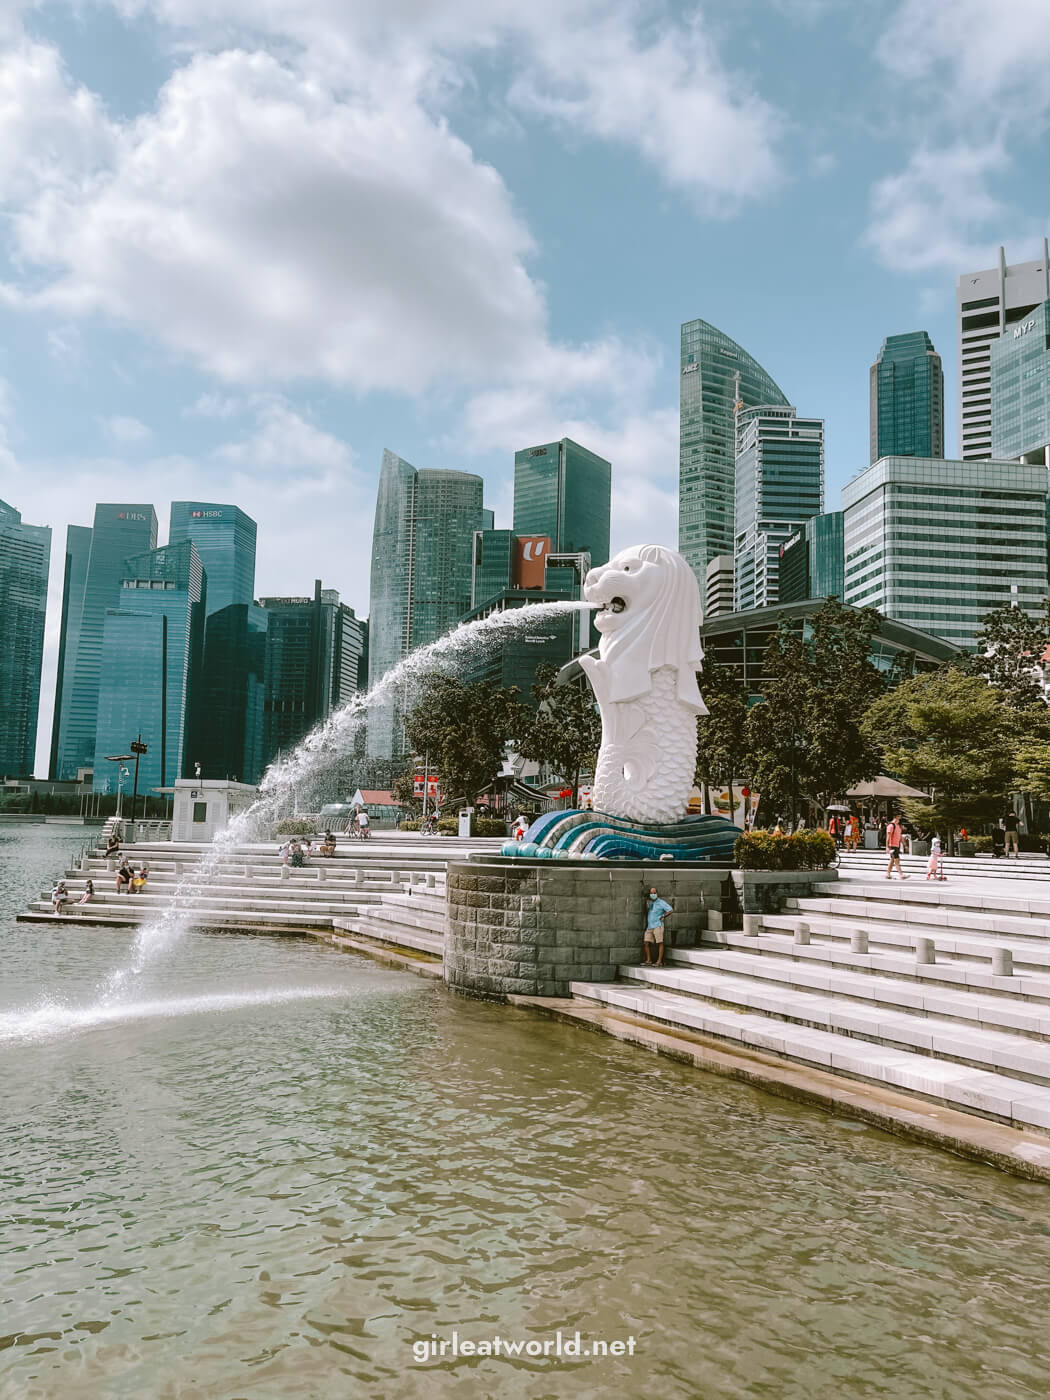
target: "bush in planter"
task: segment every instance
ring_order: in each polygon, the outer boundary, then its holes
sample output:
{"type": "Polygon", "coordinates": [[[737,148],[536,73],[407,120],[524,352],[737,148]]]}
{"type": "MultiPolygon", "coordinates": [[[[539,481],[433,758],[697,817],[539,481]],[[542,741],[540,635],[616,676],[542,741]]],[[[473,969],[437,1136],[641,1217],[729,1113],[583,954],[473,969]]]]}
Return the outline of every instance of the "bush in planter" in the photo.
{"type": "Polygon", "coordinates": [[[274,835],[295,836],[312,836],[317,828],[314,819],[298,818],[293,818],[280,821],[274,829],[274,835]]]}
{"type": "Polygon", "coordinates": [[[437,829],[439,834],[455,835],[458,834],[458,819],[454,818],[441,818],[437,824],[437,829]]]}
{"type": "Polygon", "coordinates": [[[982,835],[975,838],[973,843],[976,849],[977,854],[991,854],[993,850],[993,842],[991,836],[986,836],[982,835]]]}
{"type": "Polygon", "coordinates": [[[472,835],[483,837],[507,837],[507,825],[502,819],[488,818],[479,818],[472,823],[472,835]]]}
{"type": "Polygon", "coordinates": [[[776,836],[770,832],[755,831],[741,834],[735,845],[734,854],[737,865],[742,869],[784,871],[822,869],[832,864],[836,857],[835,843],[826,831],[812,829],[789,835],[776,836]]]}
{"type": "Polygon", "coordinates": [[[402,820],[399,828],[403,831],[413,831],[418,832],[421,828],[421,820],[402,820]]]}

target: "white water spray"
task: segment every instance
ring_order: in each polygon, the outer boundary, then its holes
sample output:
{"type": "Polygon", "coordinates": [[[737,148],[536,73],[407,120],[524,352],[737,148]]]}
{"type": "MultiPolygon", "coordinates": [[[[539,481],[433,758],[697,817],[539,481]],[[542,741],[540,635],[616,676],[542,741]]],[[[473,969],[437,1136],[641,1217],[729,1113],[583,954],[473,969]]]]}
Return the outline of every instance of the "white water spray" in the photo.
{"type": "Polygon", "coordinates": [[[366,693],[358,694],[305,737],[291,754],[269,767],[262,781],[259,798],[245,811],[232,818],[216,836],[200,861],[178,881],[168,906],[137,930],[130,961],[107,978],[100,995],[103,1003],[119,998],[130,982],[184,933],[192,923],[195,902],[236,847],[247,843],[275,818],[293,789],[319,774],[327,764],[346,755],[373,708],[399,698],[406,703],[426,674],[451,671],[473,652],[485,650],[509,635],[555,615],[593,610],[587,602],[560,601],[528,604],[463,624],[434,642],[412,652],[395,665],[366,693]]]}

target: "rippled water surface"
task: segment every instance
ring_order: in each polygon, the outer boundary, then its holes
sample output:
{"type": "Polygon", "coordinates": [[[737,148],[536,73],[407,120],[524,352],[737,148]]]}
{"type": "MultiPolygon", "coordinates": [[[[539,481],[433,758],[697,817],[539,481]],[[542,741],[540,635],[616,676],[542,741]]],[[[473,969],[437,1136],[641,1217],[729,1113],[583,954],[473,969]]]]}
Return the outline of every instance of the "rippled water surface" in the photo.
{"type": "Polygon", "coordinates": [[[15,925],[9,915],[63,862],[80,835],[41,827],[0,833],[0,953],[0,1396],[7,1397],[574,1397],[982,1397],[1045,1396],[1050,1388],[1050,1191],[691,1071],[588,1032],[446,995],[441,987],[302,940],[192,935],[127,993],[123,1006],[98,1009],[95,986],[127,953],[126,933],[15,925]],[[453,1331],[468,1339],[544,1340],[557,1332],[636,1342],[633,1358],[466,1359],[414,1363],[411,1344],[453,1331]]]}

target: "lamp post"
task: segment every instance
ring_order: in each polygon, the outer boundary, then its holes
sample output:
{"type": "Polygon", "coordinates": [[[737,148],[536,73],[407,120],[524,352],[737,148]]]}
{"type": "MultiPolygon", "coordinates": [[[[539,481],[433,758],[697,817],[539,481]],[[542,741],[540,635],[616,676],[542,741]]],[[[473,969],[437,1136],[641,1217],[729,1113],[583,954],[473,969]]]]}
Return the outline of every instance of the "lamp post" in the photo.
{"type": "Polygon", "coordinates": [[[126,755],[106,755],[107,761],[118,763],[117,778],[117,795],[116,816],[117,820],[122,819],[122,779],[129,775],[129,771],[121,765],[130,760],[131,754],[126,755]]]}
{"type": "Polygon", "coordinates": [[[132,800],[131,821],[134,825],[136,813],[138,780],[139,776],[139,764],[141,756],[148,751],[148,746],[142,742],[141,733],[139,733],[136,740],[131,742],[129,747],[135,758],[135,766],[133,796],[132,800]]]}

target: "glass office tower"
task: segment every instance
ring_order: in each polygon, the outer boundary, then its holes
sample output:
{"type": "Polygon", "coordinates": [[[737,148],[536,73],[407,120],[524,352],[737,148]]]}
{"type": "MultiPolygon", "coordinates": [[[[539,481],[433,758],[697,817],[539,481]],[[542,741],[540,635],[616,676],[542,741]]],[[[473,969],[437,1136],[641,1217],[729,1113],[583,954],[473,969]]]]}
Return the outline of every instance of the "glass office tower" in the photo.
{"type": "Polygon", "coordinates": [[[199,684],[193,688],[191,730],[187,759],[191,774],[195,763],[201,764],[201,777],[209,779],[232,779],[251,784],[258,783],[265,768],[265,716],[267,637],[269,617],[265,609],[254,604],[233,604],[208,614],[199,684]]]}
{"type": "Polygon", "coordinates": [[[53,746],[56,779],[75,779],[79,768],[90,768],[94,762],[104,628],[108,610],[118,607],[125,561],[157,546],[158,521],[152,505],[98,504],[88,543],[81,534],[66,543],[75,550],[66,574],[70,592],[63,605],[64,633],[62,640],[62,686],[56,701],[58,734],[53,746]],[[81,552],[87,542],[86,560],[81,552]]]}
{"type": "Polygon", "coordinates": [[[870,462],[887,456],[944,457],[944,390],[941,360],[925,330],[886,337],[876,361],[870,368],[870,462]]]}
{"type": "Polygon", "coordinates": [[[964,459],[987,459],[993,457],[992,431],[991,350],[995,342],[1010,335],[1028,319],[1036,307],[1050,298],[1050,247],[1046,238],[1042,239],[1041,256],[1027,263],[1008,265],[1004,247],[1000,247],[997,267],[960,276],[957,283],[957,316],[960,356],[960,412],[959,426],[960,456],[964,459]]]}
{"type": "Polygon", "coordinates": [[[594,566],[605,564],[609,558],[611,491],[611,463],[566,437],[558,441],[523,449],[515,453],[514,469],[513,534],[548,536],[552,553],[589,553],[594,566]]]}
{"type": "Polygon", "coordinates": [[[66,683],[67,657],[71,664],[76,657],[82,601],[90,553],[92,533],[91,527],[69,525],[67,529],[57,671],[53,715],[49,769],[49,778],[58,778],[58,767],[60,736],[62,731],[62,712],[71,692],[66,683]]]}
{"type": "Polygon", "coordinates": [[[17,777],[32,776],[34,768],[51,541],[51,528],[23,525],[19,511],[0,500],[0,776],[17,777]]]}
{"type": "Polygon", "coordinates": [[[686,557],[704,590],[708,563],[717,556],[733,555],[736,530],[734,519],[736,436],[736,414],[739,408],[763,405],[788,405],[787,398],[765,370],[733,340],[702,319],[684,323],[681,328],[679,515],[679,551],[686,557]]]}
{"type": "Polygon", "coordinates": [[[94,791],[115,792],[114,764],[106,761],[109,755],[128,753],[128,744],[140,734],[149,749],[140,761],[138,790],[141,795],[171,784],[185,773],[191,757],[186,753],[191,692],[198,675],[203,638],[206,583],[200,560],[191,540],[126,559],[116,607],[105,611],[94,762],[94,791]]]}
{"type": "MultiPolygon", "coordinates": [[[[483,507],[483,483],[481,477],[457,471],[418,470],[391,451],[384,451],[377,496],[371,562],[371,589],[369,627],[369,685],[373,685],[413,649],[439,639],[471,609],[475,531],[493,529],[493,513],[483,507]]],[[[368,724],[368,754],[384,759],[404,752],[401,716],[396,700],[371,707],[368,724]]]]}
{"type": "Polygon", "coordinates": [[[992,610],[1015,604],[1034,618],[1041,615],[1047,588],[1047,468],[1011,462],[886,458],[867,468],[843,487],[845,570],[845,602],[857,607],[874,606],[884,615],[973,650],[983,618],[992,610]]]}
{"type": "Polygon", "coordinates": [[[233,604],[251,604],[254,597],[257,526],[255,521],[235,505],[175,500],[170,509],[169,545],[191,540],[194,544],[207,577],[208,609],[209,615],[233,604]]]}
{"type": "Polygon", "coordinates": [[[356,617],[352,608],[340,602],[337,590],[323,589],[319,580],[315,582],[314,596],[266,597],[259,600],[267,618],[263,753],[263,769],[280,753],[286,754],[320,722],[348,701],[362,685],[369,625],[356,617]]]}
{"type": "Polygon", "coordinates": [[[999,459],[1021,458],[1050,467],[1050,304],[1050,300],[1043,302],[990,347],[992,455],[999,459]]]}
{"type": "Polygon", "coordinates": [[[781,546],[779,572],[779,602],[784,604],[831,597],[844,598],[844,576],[843,511],[815,515],[781,546]]]}
{"type": "Polygon", "coordinates": [[[734,611],[770,606],[779,600],[779,560],[781,547],[800,525],[822,510],[824,470],[824,421],[798,417],[793,407],[765,406],[739,410],[735,490],[734,611]]]}

